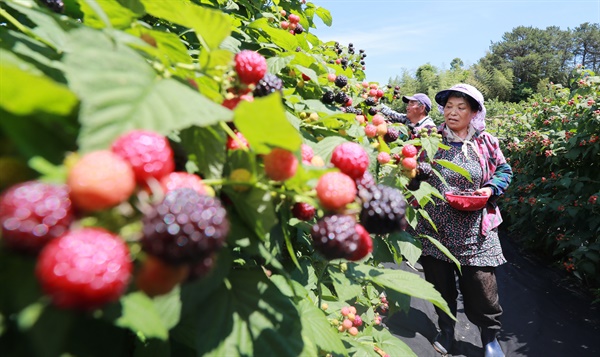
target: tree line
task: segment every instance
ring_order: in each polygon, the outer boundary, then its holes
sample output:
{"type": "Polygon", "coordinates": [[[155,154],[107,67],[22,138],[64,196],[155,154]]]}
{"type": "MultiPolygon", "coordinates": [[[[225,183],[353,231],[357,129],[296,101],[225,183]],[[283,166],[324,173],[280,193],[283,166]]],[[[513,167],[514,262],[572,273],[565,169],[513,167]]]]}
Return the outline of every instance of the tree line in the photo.
{"type": "Polygon", "coordinates": [[[519,102],[528,98],[535,93],[543,92],[550,82],[567,85],[570,74],[576,66],[580,65],[597,73],[600,71],[600,24],[586,22],[573,29],[562,30],[557,26],[551,26],[544,29],[522,26],[516,27],[510,32],[506,32],[500,41],[492,42],[486,55],[476,63],[466,68],[461,58],[455,58],[451,61],[449,69],[440,69],[428,63],[421,66],[414,73],[404,70],[403,74],[389,80],[389,85],[399,85],[402,89],[402,93],[410,93],[421,92],[433,95],[440,89],[459,82],[470,83],[482,91],[486,98],[506,102],[519,102]]]}

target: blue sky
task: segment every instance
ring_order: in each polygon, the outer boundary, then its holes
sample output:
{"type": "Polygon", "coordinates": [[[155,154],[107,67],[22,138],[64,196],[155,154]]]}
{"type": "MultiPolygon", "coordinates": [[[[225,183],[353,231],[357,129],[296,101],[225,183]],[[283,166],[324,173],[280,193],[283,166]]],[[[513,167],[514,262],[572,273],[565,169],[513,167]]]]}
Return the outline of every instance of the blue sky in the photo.
{"type": "Polygon", "coordinates": [[[558,26],[563,30],[575,28],[585,22],[600,23],[600,0],[516,0],[512,1],[476,0],[453,1],[449,0],[311,0],[315,5],[323,7],[331,12],[333,23],[330,28],[316,19],[317,29],[310,30],[324,41],[335,40],[347,46],[350,42],[358,49],[364,49],[366,54],[366,74],[368,80],[386,83],[390,77],[401,75],[404,69],[414,72],[420,65],[427,63],[446,70],[453,58],[461,58],[466,66],[476,63],[489,49],[491,42],[501,42],[503,35],[518,26],[530,26],[542,29],[552,26],[558,26]]]}

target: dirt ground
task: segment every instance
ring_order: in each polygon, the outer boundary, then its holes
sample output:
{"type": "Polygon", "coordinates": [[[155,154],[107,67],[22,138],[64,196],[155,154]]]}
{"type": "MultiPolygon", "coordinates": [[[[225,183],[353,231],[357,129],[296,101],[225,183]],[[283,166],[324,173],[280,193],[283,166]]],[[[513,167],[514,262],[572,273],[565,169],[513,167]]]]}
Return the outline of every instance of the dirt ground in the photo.
{"type": "MultiPolygon", "coordinates": [[[[544,265],[520,252],[516,243],[505,234],[501,234],[501,240],[507,263],[497,268],[497,278],[501,304],[504,311],[502,318],[503,327],[498,340],[506,356],[551,357],[575,357],[600,356],[600,303],[593,304],[591,296],[569,284],[564,273],[544,265]]],[[[410,346],[419,357],[440,356],[430,344],[435,335],[435,312],[432,304],[421,299],[412,299],[410,311],[397,313],[387,318],[385,322],[391,332],[410,346]]],[[[449,356],[463,356],[468,357],[483,356],[478,328],[468,321],[463,311],[461,297],[459,296],[456,332],[456,342],[449,356]]],[[[403,264],[400,269],[414,272],[416,271],[403,264]]]]}

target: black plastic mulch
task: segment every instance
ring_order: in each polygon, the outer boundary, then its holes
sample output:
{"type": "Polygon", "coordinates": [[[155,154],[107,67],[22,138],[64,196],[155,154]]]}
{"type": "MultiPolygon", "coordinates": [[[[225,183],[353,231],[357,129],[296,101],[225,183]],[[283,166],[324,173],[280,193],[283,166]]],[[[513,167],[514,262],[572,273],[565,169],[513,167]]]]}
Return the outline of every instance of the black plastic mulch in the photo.
{"type": "MultiPolygon", "coordinates": [[[[516,243],[505,234],[501,232],[501,241],[508,263],[497,268],[497,278],[501,304],[504,311],[502,318],[503,327],[499,339],[506,356],[556,357],[575,357],[600,356],[600,303],[593,304],[591,296],[572,286],[564,273],[540,263],[521,254],[516,243]]],[[[430,344],[436,334],[434,322],[435,314],[432,303],[419,299],[412,299],[409,313],[399,312],[384,320],[386,325],[393,334],[405,342],[419,357],[440,356],[430,344]]],[[[461,297],[459,296],[456,332],[456,342],[449,356],[483,356],[478,328],[468,321],[463,311],[461,297]]],[[[416,272],[403,263],[399,268],[407,271],[416,272]]]]}

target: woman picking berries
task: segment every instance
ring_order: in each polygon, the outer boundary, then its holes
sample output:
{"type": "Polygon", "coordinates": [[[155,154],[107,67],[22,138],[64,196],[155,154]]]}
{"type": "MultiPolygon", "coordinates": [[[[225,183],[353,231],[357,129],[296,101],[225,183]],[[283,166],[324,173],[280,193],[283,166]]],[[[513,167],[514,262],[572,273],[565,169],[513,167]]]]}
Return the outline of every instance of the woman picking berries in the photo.
{"type": "MultiPolygon", "coordinates": [[[[435,159],[450,161],[469,172],[471,180],[457,172],[437,164],[433,164],[445,181],[433,174],[428,182],[442,193],[456,190],[473,192],[477,195],[486,195],[490,197],[486,206],[478,211],[460,211],[451,207],[444,201],[436,199],[435,204],[424,207],[436,225],[437,231],[425,220],[420,220],[414,232],[418,234],[433,237],[443,244],[461,264],[461,270],[443,253],[427,240],[423,240],[423,248],[421,260],[426,280],[433,284],[447,302],[452,312],[456,316],[458,292],[455,281],[455,273],[458,274],[459,286],[464,299],[465,314],[469,320],[481,329],[481,338],[486,357],[504,356],[496,337],[502,327],[499,319],[502,313],[498,295],[495,268],[506,262],[502,252],[497,229],[502,219],[495,200],[506,190],[512,178],[512,171],[500,149],[498,139],[484,130],[486,112],[483,95],[472,85],[458,84],[449,89],[440,91],[435,97],[445,121],[437,128],[449,149],[437,151],[435,159]]],[[[453,344],[455,320],[437,308],[439,330],[433,344],[435,349],[442,354],[449,353],[453,344]]]]}

